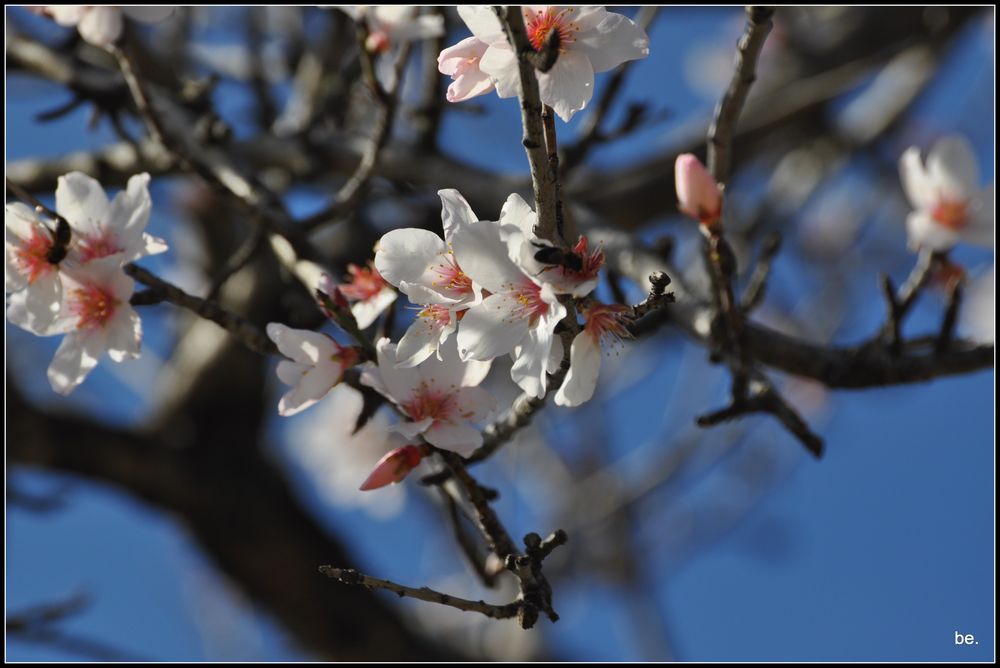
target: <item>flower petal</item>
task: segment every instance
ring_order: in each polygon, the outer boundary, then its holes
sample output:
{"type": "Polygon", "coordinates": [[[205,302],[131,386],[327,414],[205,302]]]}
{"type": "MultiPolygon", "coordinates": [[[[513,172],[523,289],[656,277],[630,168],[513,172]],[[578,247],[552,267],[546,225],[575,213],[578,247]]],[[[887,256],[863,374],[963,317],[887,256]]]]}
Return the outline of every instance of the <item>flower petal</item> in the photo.
{"type": "Polygon", "coordinates": [[[907,216],[907,227],[909,246],[914,249],[925,249],[935,251],[944,251],[953,247],[959,240],[958,234],[953,230],[938,223],[926,211],[914,211],[907,216]]]}
{"type": "Polygon", "coordinates": [[[581,333],[576,336],[571,346],[570,357],[570,367],[562,385],[556,393],[555,400],[556,405],[571,407],[577,406],[591,399],[595,390],[601,362],[601,349],[599,344],[590,336],[585,333],[581,333]]]}
{"type": "Polygon", "coordinates": [[[438,421],[422,433],[427,442],[437,447],[457,453],[466,457],[482,445],[482,435],[479,430],[466,424],[438,421]]]}
{"type": "Polygon", "coordinates": [[[437,318],[418,316],[409,327],[400,340],[397,347],[397,366],[406,367],[414,367],[423,362],[434,353],[438,351],[439,346],[456,328],[457,324],[453,317],[447,325],[442,325],[437,318]]]}
{"type": "Polygon", "coordinates": [[[519,283],[524,279],[524,275],[510,259],[507,245],[501,236],[500,226],[492,223],[463,226],[455,230],[452,242],[455,257],[465,273],[474,281],[491,292],[497,293],[502,292],[519,283]]]}
{"type": "Polygon", "coordinates": [[[645,31],[631,20],[620,14],[608,12],[601,22],[592,30],[581,30],[573,47],[582,51],[589,60],[594,72],[602,72],[610,70],[625,62],[647,57],[649,53],[649,39],[645,31]]]}
{"type": "MultiPolygon", "coordinates": [[[[391,343],[387,338],[381,338],[377,345],[377,355],[379,379],[385,391],[388,392],[387,397],[393,400],[398,404],[402,404],[409,400],[420,383],[420,376],[417,370],[412,368],[398,368],[397,346],[391,343]]],[[[380,391],[378,386],[372,385],[373,389],[380,391]]]]}
{"type": "Polygon", "coordinates": [[[94,332],[73,332],[66,335],[56,352],[47,372],[48,379],[54,391],[67,396],[79,385],[96,366],[104,350],[104,335],[99,331],[94,332]]]}
{"type": "Polygon", "coordinates": [[[122,12],[130,18],[141,22],[145,22],[149,23],[162,21],[171,16],[176,8],[172,6],[125,6],[121,8],[122,12]]]}
{"type": "Polygon", "coordinates": [[[91,6],[89,10],[83,14],[77,25],[78,30],[82,38],[92,44],[102,47],[110,46],[121,36],[123,25],[121,10],[117,7],[99,6],[91,6]]]}
{"type": "Polygon", "coordinates": [[[296,385],[279,400],[278,413],[283,416],[290,416],[298,413],[315,404],[327,394],[340,380],[339,367],[331,365],[320,365],[306,370],[296,385]]]}
{"type": "Polygon", "coordinates": [[[73,231],[86,235],[95,235],[102,232],[109,215],[109,202],[101,185],[94,179],[79,172],[72,172],[58,178],[55,196],[56,211],[68,221],[73,231]]]}
{"type": "Polygon", "coordinates": [[[107,346],[108,354],[114,362],[122,362],[126,357],[137,358],[140,354],[142,335],[141,321],[137,312],[126,303],[119,306],[112,320],[107,327],[107,346]]]}
{"type": "Polygon", "coordinates": [[[593,95],[594,69],[587,57],[580,53],[572,51],[568,51],[560,55],[552,69],[545,73],[538,73],[539,89],[542,102],[550,106],[564,122],[569,122],[575,113],[585,108],[593,95]]]}
{"type": "Polygon", "coordinates": [[[942,196],[950,200],[967,201],[979,193],[977,160],[971,146],[965,138],[959,135],[949,135],[938,140],[930,152],[927,163],[928,174],[942,196]]]}
{"type": "Polygon", "coordinates": [[[506,40],[502,26],[490,7],[486,6],[480,6],[460,5],[457,9],[459,15],[476,38],[488,44],[506,40]]]}
{"type": "Polygon", "coordinates": [[[490,76],[496,88],[497,93],[500,98],[518,97],[520,88],[520,79],[516,59],[512,50],[505,41],[501,43],[492,44],[482,56],[479,63],[480,70],[490,76]]]}
{"type": "Polygon", "coordinates": [[[962,239],[973,244],[988,247],[994,246],[995,224],[995,197],[994,186],[990,185],[969,203],[969,217],[965,227],[960,232],[962,239]]]}
{"type": "Polygon", "coordinates": [[[446,254],[448,249],[444,241],[436,234],[427,230],[412,228],[392,230],[381,238],[374,260],[375,267],[386,281],[398,288],[403,281],[423,284],[422,279],[430,266],[437,264],[442,256],[446,254]]]}
{"type": "Polygon", "coordinates": [[[520,304],[510,293],[501,293],[491,295],[478,305],[469,309],[459,324],[457,339],[458,349],[463,360],[478,360],[485,361],[510,352],[527,334],[529,326],[528,319],[513,316],[520,304]]]}
{"type": "Polygon", "coordinates": [[[10,295],[8,299],[7,318],[13,324],[34,334],[41,336],[58,333],[60,329],[54,328],[59,314],[62,300],[62,283],[57,271],[38,277],[35,282],[23,289],[10,295]]]}
{"type": "Polygon", "coordinates": [[[396,291],[390,288],[384,288],[371,298],[354,303],[350,308],[360,329],[364,329],[368,327],[388,308],[393,304],[397,297],[396,291]]]}
{"type": "Polygon", "coordinates": [[[492,412],[496,410],[496,400],[491,393],[480,387],[463,387],[455,395],[456,409],[462,418],[474,423],[480,422],[488,418],[492,412]]]}
{"type": "Polygon", "coordinates": [[[479,220],[470,205],[457,189],[443,189],[438,191],[442,204],[442,223],[445,242],[451,242],[454,232],[459,226],[474,224],[479,220]]]}
{"type": "Polygon", "coordinates": [[[921,159],[919,148],[910,146],[901,156],[899,162],[900,176],[904,191],[911,204],[915,208],[923,210],[932,208],[937,199],[937,195],[930,177],[921,159]]]}
{"type": "Polygon", "coordinates": [[[268,323],[266,330],[268,336],[275,344],[283,355],[299,363],[315,365],[322,359],[327,359],[337,352],[337,348],[329,337],[324,334],[309,330],[294,329],[279,323],[268,323]]]}

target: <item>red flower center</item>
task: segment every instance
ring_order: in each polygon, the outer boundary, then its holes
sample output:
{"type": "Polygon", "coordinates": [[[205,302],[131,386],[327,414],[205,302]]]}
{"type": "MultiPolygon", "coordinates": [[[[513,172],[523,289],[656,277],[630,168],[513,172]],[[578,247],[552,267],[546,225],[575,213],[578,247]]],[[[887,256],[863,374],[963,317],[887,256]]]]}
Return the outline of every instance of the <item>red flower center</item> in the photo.
{"type": "Polygon", "coordinates": [[[110,233],[102,234],[81,238],[78,243],[80,258],[82,262],[87,262],[91,260],[110,256],[125,250],[119,246],[116,241],[110,233]]]}
{"type": "Polygon", "coordinates": [[[120,302],[108,291],[97,285],[91,284],[72,290],[68,301],[70,310],[78,319],[77,328],[82,330],[103,328],[113,316],[120,302]]]}
{"type": "Polygon", "coordinates": [[[428,418],[432,418],[436,421],[441,420],[446,420],[455,408],[452,395],[450,395],[422,384],[418,390],[402,408],[414,422],[428,418]]]}
{"type": "Polygon", "coordinates": [[[572,14],[576,9],[568,8],[557,12],[553,7],[548,7],[543,11],[534,14],[530,9],[525,11],[525,26],[529,40],[536,51],[540,51],[551,31],[555,30],[559,33],[560,54],[566,50],[565,46],[575,41],[574,33],[580,29],[571,21],[567,20],[567,14],[572,14]]]}
{"type": "Polygon", "coordinates": [[[966,224],[968,216],[967,206],[965,202],[947,200],[942,198],[934,207],[931,214],[935,221],[943,226],[956,231],[961,229],[966,224]]]}
{"type": "Polygon", "coordinates": [[[22,273],[26,275],[28,283],[32,284],[40,277],[48,274],[57,269],[56,265],[50,264],[47,258],[50,251],[54,245],[54,241],[50,236],[37,229],[33,230],[31,238],[25,243],[14,251],[17,263],[22,273]]]}
{"type": "Polygon", "coordinates": [[[373,298],[378,294],[388,285],[374,266],[369,262],[368,266],[362,267],[352,264],[348,265],[348,283],[340,287],[341,291],[347,298],[358,301],[363,301],[373,298]]]}
{"type": "Polygon", "coordinates": [[[464,273],[455,260],[451,252],[449,252],[446,257],[445,263],[433,267],[432,271],[438,276],[437,280],[433,281],[431,285],[453,292],[452,296],[459,297],[472,293],[472,280],[464,273]]]}

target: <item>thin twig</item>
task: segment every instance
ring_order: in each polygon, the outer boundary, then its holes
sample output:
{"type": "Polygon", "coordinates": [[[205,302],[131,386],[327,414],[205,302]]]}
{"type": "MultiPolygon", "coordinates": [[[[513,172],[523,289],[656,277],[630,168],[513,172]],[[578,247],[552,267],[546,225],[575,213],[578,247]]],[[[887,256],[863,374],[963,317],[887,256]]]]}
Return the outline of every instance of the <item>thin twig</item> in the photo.
{"type": "MultiPolygon", "coordinates": [[[[277,353],[277,348],[264,332],[244,318],[226,310],[215,302],[191,295],[176,286],[165,281],[135,264],[125,265],[125,273],[150,288],[149,292],[158,298],[189,310],[203,318],[214,322],[227,331],[252,351],[266,355],[277,353]]],[[[150,303],[142,299],[140,303],[150,303]]]]}
{"type": "Polygon", "coordinates": [[[765,295],[767,282],[770,275],[773,260],[780,248],[781,238],[779,234],[773,233],[765,238],[762,250],[741,299],[740,308],[745,315],[757,307],[762,301],[765,295]]]}
{"type": "Polygon", "coordinates": [[[756,79],[756,67],[758,58],[772,26],[773,8],[757,6],[746,6],[747,21],[744,33],[738,44],[734,75],[727,90],[716,109],[712,124],[709,130],[708,159],[708,168],[718,183],[723,186],[728,182],[730,167],[730,155],[732,140],[737,122],[751,87],[756,79]]]}
{"type": "Polygon", "coordinates": [[[949,294],[948,303],[938,336],[935,342],[934,351],[936,355],[942,355],[948,352],[954,337],[954,333],[963,296],[963,289],[962,282],[958,281],[953,285],[949,294]]]}
{"type": "Polygon", "coordinates": [[[898,356],[902,349],[902,335],[901,331],[902,321],[902,309],[897,299],[894,285],[890,277],[886,274],[881,274],[880,283],[883,297],[886,303],[887,313],[887,320],[884,329],[885,335],[888,340],[888,348],[891,355],[898,356]]]}
{"type": "Polygon", "coordinates": [[[386,580],[364,575],[353,569],[342,569],[327,565],[319,566],[319,571],[328,577],[346,584],[388,590],[400,597],[407,597],[448,606],[467,612],[476,612],[494,619],[509,619],[517,616],[524,603],[517,602],[500,605],[488,604],[481,600],[475,601],[460,598],[439,592],[427,587],[415,588],[402,585],[386,580]]]}
{"type": "Polygon", "coordinates": [[[249,263],[260,248],[267,236],[263,226],[255,226],[251,233],[227,260],[223,268],[213,277],[206,295],[206,299],[212,300],[216,298],[220,290],[227,280],[249,263]]]}
{"type": "Polygon", "coordinates": [[[527,36],[520,6],[494,6],[493,10],[499,19],[517,59],[520,84],[520,96],[523,131],[522,141],[530,166],[538,221],[535,231],[536,237],[557,243],[557,176],[550,171],[547,153],[545,147],[545,138],[542,118],[542,105],[533,60],[535,52],[527,36]]]}

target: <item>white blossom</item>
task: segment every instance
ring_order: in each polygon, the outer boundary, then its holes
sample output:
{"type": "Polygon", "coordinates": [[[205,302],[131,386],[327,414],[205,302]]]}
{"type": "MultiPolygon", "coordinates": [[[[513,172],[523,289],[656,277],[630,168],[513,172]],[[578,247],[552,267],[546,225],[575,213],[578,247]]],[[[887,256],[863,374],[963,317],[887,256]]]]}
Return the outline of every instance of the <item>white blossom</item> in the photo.
{"type": "Polygon", "coordinates": [[[123,15],[135,20],[148,23],[159,22],[170,16],[176,7],[170,6],[92,6],[57,5],[36,7],[34,11],[50,17],[60,25],[67,26],[76,26],[82,38],[92,44],[103,47],[111,46],[120,38],[123,28],[123,15]]]}
{"type": "MultiPolygon", "coordinates": [[[[606,11],[604,7],[523,6],[522,10],[527,36],[534,48],[539,51],[552,31],[559,34],[559,55],[550,71],[537,73],[541,101],[552,108],[567,123],[575,113],[585,108],[593,94],[594,74],[609,70],[627,61],[646,57],[648,53],[648,37],[643,29],[623,15],[606,11]]],[[[496,16],[489,6],[460,6],[457,11],[476,38],[488,46],[477,62],[480,70],[491,78],[501,98],[516,97],[519,92],[519,77],[516,57],[496,16]]]]}
{"type": "Polygon", "coordinates": [[[12,293],[8,299],[7,316],[12,323],[35,334],[44,334],[52,325],[59,312],[62,296],[62,283],[59,277],[58,265],[50,262],[50,253],[55,248],[54,224],[41,219],[36,211],[18,201],[5,205],[5,292],[12,293]]]}
{"type": "Polygon", "coordinates": [[[972,148],[964,137],[952,135],[941,138],[932,148],[925,165],[921,160],[919,148],[911,147],[901,156],[899,165],[903,188],[914,209],[906,219],[910,246],[915,249],[923,248],[934,251],[946,251],[960,241],[985,246],[993,246],[994,198],[993,185],[981,189],[979,182],[979,170],[972,148]]]}
{"type": "Polygon", "coordinates": [[[362,375],[362,382],[371,387],[396,404],[409,420],[395,425],[394,429],[408,439],[421,435],[431,445],[467,456],[482,444],[482,433],[468,423],[477,423],[487,418],[496,407],[495,401],[491,394],[478,386],[489,371],[490,364],[481,362],[464,362],[460,360],[453,341],[441,349],[441,359],[432,356],[417,367],[402,368],[398,366],[396,345],[384,338],[377,343],[377,366],[368,367],[362,375]]]}
{"type": "Polygon", "coordinates": [[[285,416],[293,415],[317,403],[342,379],[344,371],[356,364],[359,355],[355,349],[341,345],[325,334],[309,330],[294,329],[279,323],[269,323],[266,328],[267,334],[282,354],[290,359],[280,361],[275,371],[282,382],[293,387],[279,400],[279,414],[285,416]]]}

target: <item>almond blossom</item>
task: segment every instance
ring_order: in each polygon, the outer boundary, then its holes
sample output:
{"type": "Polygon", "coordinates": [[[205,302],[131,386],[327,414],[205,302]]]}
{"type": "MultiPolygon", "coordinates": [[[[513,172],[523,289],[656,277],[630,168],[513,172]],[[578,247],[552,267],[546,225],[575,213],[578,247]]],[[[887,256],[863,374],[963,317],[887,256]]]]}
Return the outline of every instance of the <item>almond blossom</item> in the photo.
{"type": "Polygon", "coordinates": [[[581,332],[574,338],[570,352],[570,367],[562,384],[555,396],[555,404],[570,407],[577,406],[591,399],[595,390],[600,368],[602,351],[602,342],[616,342],[631,336],[622,318],[628,307],[621,305],[606,305],[594,302],[582,312],[587,322],[581,332]]]}
{"type": "Polygon", "coordinates": [[[57,5],[33,7],[32,11],[50,17],[61,26],[76,26],[82,38],[92,44],[103,47],[112,46],[120,37],[123,30],[123,15],[141,22],[150,23],[162,21],[171,15],[175,8],[166,6],[92,6],[57,5]]]}
{"type": "Polygon", "coordinates": [[[364,21],[368,30],[365,46],[368,51],[374,53],[385,53],[402,42],[426,39],[443,35],[445,30],[443,16],[436,14],[425,14],[417,16],[419,8],[415,6],[390,5],[380,6],[348,6],[339,8],[357,21],[364,21]]]}
{"type": "Polygon", "coordinates": [[[374,262],[386,280],[400,289],[414,303],[423,307],[400,341],[397,353],[400,366],[416,366],[439,349],[455,330],[458,322],[471,306],[482,301],[481,290],[459,266],[452,248],[455,232],[459,227],[475,224],[478,219],[467,202],[457,190],[448,189],[437,192],[442,202],[442,221],[444,240],[431,231],[413,228],[394,230],[383,236],[379,243],[374,262]]]}
{"type": "Polygon", "coordinates": [[[44,335],[66,333],[48,369],[48,378],[53,389],[60,394],[68,394],[80,384],[93,369],[106,351],[114,362],[121,362],[127,357],[139,357],[142,334],[140,318],[129,302],[134,290],[134,281],[122,271],[122,256],[114,255],[79,265],[63,266],[59,275],[62,282],[63,301],[58,316],[44,335]]]}
{"type": "Polygon", "coordinates": [[[339,286],[340,292],[355,303],[351,305],[351,311],[360,329],[364,329],[371,325],[378,317],[382,313],[395,302],[397,296],[396,292],[384,279],[376,267],[371,263],[364,267],[353,264],[348,265],[349,282],[339,286]]]}
{"type": "MultiPolygon", "coordinates": [[[[643,29],[623,15],[606,11],[604,7],[523,6],[522,11],[528,38],[536,51],[541,50],[551,32],[556,31],[559,37],[559,55],[550,71],[537,73],[541,101],[552,108],[567,123],[575,113],[585,108],[593,94],[594,74],[609,70],[627,61],[646,57],[648,53],[648,37],[643,29]]],[[[460,6],[457,11],[475,37],[487,47],[478,60],[478,69],[491,78],[501,98],[516,97],[519,92],[519,77],[516,57],[496,16],[489,6],[460,6]]]]}
{"type": "Polygon", "coordinates": [[[169,249],[163,240],[152,236],[144,231],[149,219],[152,203],[148,188],[150,177],[147,173],[131,176],[125,190],[118,193],[110,203],[99,182],[81,172],[72,172],[58,178],[55,200],[56,212],[69,222],[72,233],[68,259],[80,263],[114,255],[121,255],[123,264],[131,262],[145,256],[161,253],[169,249]]]}
{"type": "Polygon", "coordinates": [[[454,45],[443,50],[438,57],[438,71],[453,78],[453,82],[448,87],[446,97],[449,102],[457,102],[488,93],[495,89],[492,79],[480,69],[479,62],[489,46],[474,36],[465,39],[454,45]]]}
{"type": "MultiPolygon", "coordinates": [[[[526,391],[540,397],[544,395],[545,377],[549,369],[555,326],[567,314],[551,285],[539,281],[513,259],[522,257],[524,248],[531,245],[519,225],[480,224],[459,227],[455,232],[453,245],[455,256],[472,280],[491,294],[468,310],[461,321],[456,338],[462,359],[486,361],[515,350],[517,357],[511,374],[514,381],[526,391]]],[[[505,207],[509,221],[527,213],[510,197],[505,207]]]]}
{"type": "Polygon", "coordinates": [[[54,231],[51,225],[40,218],[36,211],[18,201],[5,205],[5,292],[12,293],[8,300],[7,318],[14,324],[35,334],[44,334],[52,325],[59,312],[62,296],[62,283],[59,277],[58,265],[50,261],[55,245],[54,231]]]}
{"type": "Polygon", "coordinates": [[[356,349],[341,345],[325,334],[309,330],[294,329],[279,323],[269,323],[266,328],[268,337],[275,343],[281,353],[291,359],[279,361],[276,372],[282,383],[294,386],[279,401],[279,415],[290,416],[302,411],[318,402],[342,379],[344,371],[358,363],[359,355],[356,349]]]}
{"type": "Polygon", "coordinates": [[[468,423],[482,422],[495,408],[495,401],[491,394],[478,386],[489,371],[490,363],[461,361],[453,341],[441,349],[441,358],[430,357],[418,367],[402,368],[398,366],[397,347],[384,337],[377,343],[377,365],[366,369],[362,375],[362,383],[371,387],[393,402],[409,420],[393,426],[394,430],[409,439],[420,435],[431,445],[466,456],[482,445],[482,434],[468,423]]]}
{"type": "Polygon", "coordinates": [[[965,138],[955,135],[942,137],[930,151],[926,164],[921,161],[919,148],[911,147],[901,156],[899,165],[903,188],[914,209],[906,219],[910,246],[915,249],[927,249],[933,251],[946,251],[960,241],[992,247],[994,219],[993,185],[981,189],[979,182],[979,169],[971,146],[965,138]]]}
{"type": "Polygon", "coordinates": [[[681,212],[710,228],[718,226],[722,212],[722,196],[718,185],[714,178],[696,156],[690,153],[679,155],[675,162],[675,185],[679,208],[681,212]]]}

